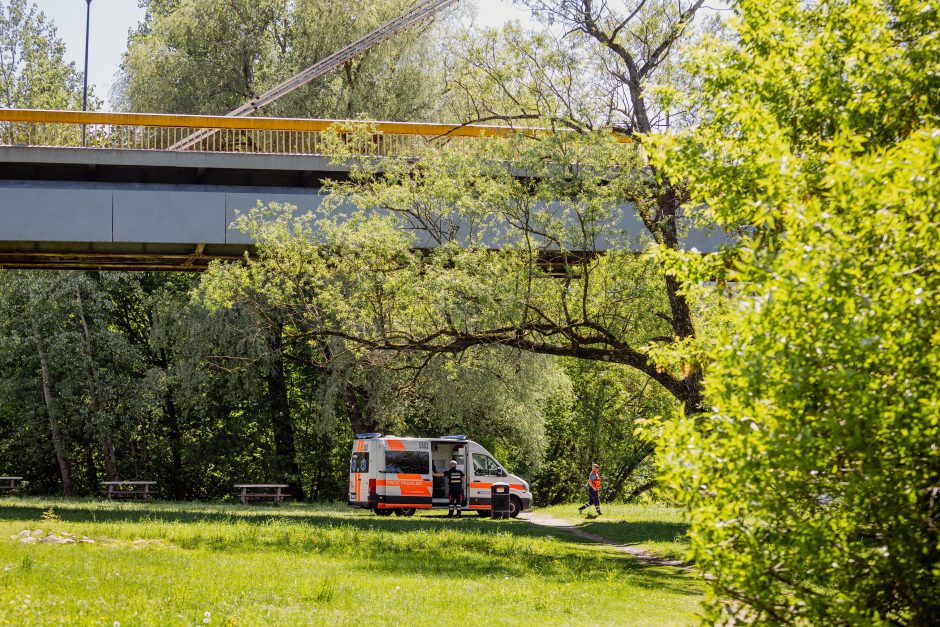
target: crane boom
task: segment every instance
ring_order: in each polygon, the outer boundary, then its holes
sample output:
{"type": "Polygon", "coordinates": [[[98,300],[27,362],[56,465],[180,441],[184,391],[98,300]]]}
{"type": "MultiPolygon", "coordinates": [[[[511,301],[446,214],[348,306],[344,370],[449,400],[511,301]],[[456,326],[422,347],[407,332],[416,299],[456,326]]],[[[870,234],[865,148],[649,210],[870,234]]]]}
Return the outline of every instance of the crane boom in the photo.
{"type": "MultiPolygon", "coordinates": [[[[232,117],[245,117],[364,53],[410,27],[432,16],[439,11],[455,3],[459,0],[422,0],[409,9],[352,43],[324,58],[265,92],[226,114],[232,117]]],[[[169,147],[172,150],[184,150],[215,133],[213,130],[202,130],[192,134],[169,147]]]]}

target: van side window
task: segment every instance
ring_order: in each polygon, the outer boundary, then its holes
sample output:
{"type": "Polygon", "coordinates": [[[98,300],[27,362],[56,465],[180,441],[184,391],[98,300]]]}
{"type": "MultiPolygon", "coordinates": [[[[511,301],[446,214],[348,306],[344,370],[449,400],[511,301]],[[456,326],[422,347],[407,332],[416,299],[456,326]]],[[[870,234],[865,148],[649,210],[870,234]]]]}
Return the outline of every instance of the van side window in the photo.
{"type": "Polygon", "coordinates": [[[474,453],[472,457],[475,475],[480,476],[505,476],[504,472],[500,467],[497,462],[487,455],[479,453],[474,453]]]}
{"type": "Polygon", "coordinates": [[[369,469],[369,452],[357,452],[352,454],[350,469],[350,473],[367,473],[369,469]]]}
{"type": "Polygon", "coordinates": [[[394,474],[398,473],[407,474],[428,474],[430,465],[430,456],[428,452],[420,451],[391,451],[387,450],[385,453],[385,469],[383,472],[387,474],[394,474]]]}

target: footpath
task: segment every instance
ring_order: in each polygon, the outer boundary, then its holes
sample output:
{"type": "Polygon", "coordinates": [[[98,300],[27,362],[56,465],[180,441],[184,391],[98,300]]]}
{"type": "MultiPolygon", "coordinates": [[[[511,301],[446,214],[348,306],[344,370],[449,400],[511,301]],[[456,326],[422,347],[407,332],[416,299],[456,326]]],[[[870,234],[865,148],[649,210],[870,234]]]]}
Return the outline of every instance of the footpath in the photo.
{"type": "Polygon", "coordinates": [[[587,531],[571,524],[567,521],[535,512],[524,512],[519,514],[518,518],[539,526],[563,530],[583,539],[612,547],[616,551],[627,554],[644,563],[653,566],[668,566],[678,568],[688,572],[696,571],[685,562],[663,558],[645,550],[629,545],[616,542],[610,539],[587,531]]]}

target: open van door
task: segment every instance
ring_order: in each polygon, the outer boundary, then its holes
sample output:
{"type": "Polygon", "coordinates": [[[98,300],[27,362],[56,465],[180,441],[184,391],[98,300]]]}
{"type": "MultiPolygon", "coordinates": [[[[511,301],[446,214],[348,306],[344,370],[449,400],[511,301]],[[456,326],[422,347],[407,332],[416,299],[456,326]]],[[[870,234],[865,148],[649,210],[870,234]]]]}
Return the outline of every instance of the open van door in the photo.
{"type": "Polygon", "coordinates": [[[493,483],[502,481],[507,477],[507,473],[501,466],[488,452],[475,442],[470,442],[468,466],[469,488],[468,496],[470,509],[485,510],[491,510],[491,488],[493,483]]]}
{"type": "Polygon", "coordinates": [[[357,438],[354,442],[350,463],[348,498],[349,504],[358,507],[370,507],[369,498],[370,494],[369,483],[373,452],[370,439],[357,438]]]}

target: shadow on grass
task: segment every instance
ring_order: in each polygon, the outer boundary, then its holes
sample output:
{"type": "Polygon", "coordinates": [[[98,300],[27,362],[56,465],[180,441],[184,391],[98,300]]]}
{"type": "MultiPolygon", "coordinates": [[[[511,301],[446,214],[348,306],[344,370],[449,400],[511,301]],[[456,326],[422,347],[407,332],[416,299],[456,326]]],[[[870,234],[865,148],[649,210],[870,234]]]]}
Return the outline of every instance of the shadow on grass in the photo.
{"type": "Polygon", "coordinates": [[[648,521],[627,522],[623,521],[601,521],[589,519],[577,527],[623,544],[641,544],[647,542],[669,542],[682,541],[688,530],[689,524],[680,522],[648,521]]]}
{"type": "Polygon", "coordinates": [[[110,501],[71,499],[38,499],[33,504],[28,497],[0,501],[0,520],[40,520],[50,507],[59,519],[66,522],[91,523],[123,522],[136,523],[242,523],[266,525],[276,521],[328,527],[344,526],[365,530],[381,529],[406,531],[429,530],[441,530],[450,524],[477,529],[487,528],[505,531],[512,527],[524,535],[545,536],[552,533],[514,520],[495,522],[474,513],[450,520],[444,512],[419,512],[415,517],[380,517],[367,510],[348,508],[340,502],[332,505],[248,506],[236,504],[159,501],[146,503],[127,501],[110,501]]]}
{"type": "Polygon", "coordinates": [[[596,576],[628,577],[633,585],[650,589],[670,590],[678,594],[695,595],[701,593],[694,579],[669,568],[648,566],[626,555],[609,552],[571,534],[518,521],[497,521],[472,515],[450,520],[444,513],[427,512],[414,517],[379,517],[369,512],[357,512],[339,504],[332,507],[296,505],[278,508],[234,505],[161,502],[142,504],[58,499],[0,499],[0,521],[28,521],[29,528],[55,525],[41,519],[51,506],[61,523],[104,525],[128,523],[140,526],[132,531],[138,537],[159,537],[184,549],[200,549],[220,552],[313,554],[353,561],[356,567],[388,572],[460,579],[468,577],[516,578],[532,576],[559,581],[572,582],[596,576]]]}

